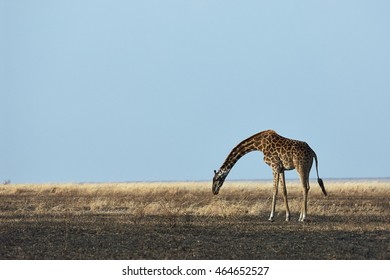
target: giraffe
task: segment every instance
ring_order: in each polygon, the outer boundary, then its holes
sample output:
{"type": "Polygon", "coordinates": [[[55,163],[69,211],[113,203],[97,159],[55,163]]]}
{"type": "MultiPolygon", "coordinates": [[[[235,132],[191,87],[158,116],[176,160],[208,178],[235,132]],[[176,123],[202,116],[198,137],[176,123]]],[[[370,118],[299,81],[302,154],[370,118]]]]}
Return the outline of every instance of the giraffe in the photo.
{"type": "Polygon", "coordinates": [[[271,167],[273,174],[273,194],[271,212],[268,220],[273,222],[275,213],[276,197],[278,193],[278,189],[279,181],[283,188],[283,195],[286,212],[286,221],[290,221],[290,212],[287,197],[287,191],[285,181],[285,171],[296,169],[300,177],[303,189],[303,198],[299,220],[301,222],[305,221],[307,214],[307,202],[308,192],[310,188],[309,181],[309,175],[313,162],[313,158],[315,159],[318,183],[324,195],[327,196],[323,181],[319,178],[317,156],[307,143],[297,140],[289,139],[279,135],[274,130],[267,130],[256,134],[240,142],[230,153],[218,171],[214,171],[213,183],[212,188],[212,192],[217,195],[227,176],[237,161],[246,154],[252,151],[261,151],[264,155],[264,162],[271,167]]]}

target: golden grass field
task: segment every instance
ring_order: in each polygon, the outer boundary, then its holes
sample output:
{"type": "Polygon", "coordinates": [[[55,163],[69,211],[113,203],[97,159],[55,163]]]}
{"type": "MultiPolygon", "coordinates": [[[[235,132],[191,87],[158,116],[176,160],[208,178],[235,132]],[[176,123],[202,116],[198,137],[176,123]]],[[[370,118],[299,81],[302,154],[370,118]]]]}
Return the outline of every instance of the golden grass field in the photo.
{"type": "Polygon", "coordinates": [[[271,206],[272,182],[226,182],[218,196],[212,195],[210,182],[107,183],[89,184],[0,185],[0,259],[390,259],[390,181],[324,181],[329,197],[324,197],[315,181],[311,182],[308,204],[308,222],[298,222],[302,194],[299,182],[287,182],[290,208],[292,217],[290,222],[284,221],[285,211],[281,192],[277,204],[275,222],[267,221],[271,206]]]}

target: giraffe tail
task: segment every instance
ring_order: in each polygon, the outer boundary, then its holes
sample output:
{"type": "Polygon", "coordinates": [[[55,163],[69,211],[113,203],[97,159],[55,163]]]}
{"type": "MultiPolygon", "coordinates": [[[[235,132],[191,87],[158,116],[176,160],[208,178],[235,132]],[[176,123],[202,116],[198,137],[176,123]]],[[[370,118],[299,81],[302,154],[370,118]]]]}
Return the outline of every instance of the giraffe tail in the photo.
{"type": "Polygon", "coordinates": [[[324,195],[327,196],[327,191],[326,193],[325,187],[323,181],[319,176],[318,167],[318,162],[316,154],[314,152],[314,157],[316,165],[317,179],[319,185],[324,195]]]}

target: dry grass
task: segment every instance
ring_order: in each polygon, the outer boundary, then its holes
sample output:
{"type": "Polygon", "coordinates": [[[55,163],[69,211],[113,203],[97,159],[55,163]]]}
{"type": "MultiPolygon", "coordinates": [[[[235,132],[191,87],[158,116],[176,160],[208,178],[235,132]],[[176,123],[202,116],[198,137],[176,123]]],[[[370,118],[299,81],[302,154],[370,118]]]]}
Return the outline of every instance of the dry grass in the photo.
{"type": "Polygon", "coordinates": [[[218,196],[213,196],[209,182],[76,184],[8,185],[0,186],[0,259],[55,259],[180,258],[265,258],[282,259],[286,258],[301,259],[385,259],[390,257],[389,249],[390,233],[390,183],[385,181],[327,181],[326,186],[329,196],[325,198],[317,185],[313,181],[309,196],[308,223],[297,223],[302,196],[299,182],[288,182],[289,202],[293,221],[284,223],[284,208],[281,194],[277,206],[276,223],[267,222],[271,204],[272,186],[271,182],[226,182],[218,196]]]}

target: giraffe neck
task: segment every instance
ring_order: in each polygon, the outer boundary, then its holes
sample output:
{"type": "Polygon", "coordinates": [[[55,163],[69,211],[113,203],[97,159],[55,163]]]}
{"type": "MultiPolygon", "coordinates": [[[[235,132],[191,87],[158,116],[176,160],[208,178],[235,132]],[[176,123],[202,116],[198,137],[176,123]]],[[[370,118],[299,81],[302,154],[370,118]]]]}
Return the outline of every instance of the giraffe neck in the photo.
{"type": "Polygon", "coordinates": [[[233,149],[225,160],[220,169],[218,173],[223,177],[226,178],[226,177],[229,173],[238,160],[245,155],[250,152],[257,150],[261,151],[261,145],[259,145],[261,141],[260,136],[261,138],[260,134],[257,134],[245,140],[240,143],[234,148],[233,149]]]}

